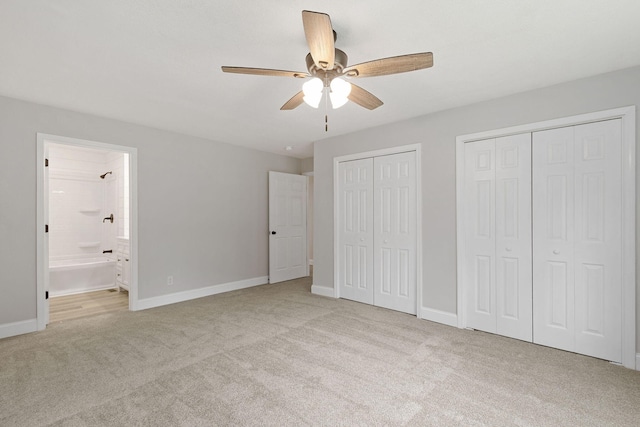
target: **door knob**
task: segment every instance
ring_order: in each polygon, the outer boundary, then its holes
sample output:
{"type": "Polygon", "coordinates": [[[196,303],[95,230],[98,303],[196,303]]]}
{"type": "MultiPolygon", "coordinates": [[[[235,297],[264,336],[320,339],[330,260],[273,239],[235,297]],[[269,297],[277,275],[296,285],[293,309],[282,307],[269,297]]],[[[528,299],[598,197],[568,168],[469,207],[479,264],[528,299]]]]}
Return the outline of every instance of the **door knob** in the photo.
{"type": "Polygon", "coordinates": [[[276,231],[272,231],[271,234],[274,235],[276,234],[276,231]]]}
{"type": "Polygon", "coordinates": [[[557,254],[556,255],[560,253],[560,250],[556,249],[554,251],[553,249],[553,254],[557,254]]]}
{"type": "Polygon", "coordinates": [[[360,242],[364,242],[365,240],[366,239],[362,238],[361,237],[360,242]]]}
{"type": "Polygon", "coordinates": [[[388,240],[384,240],[384,244],[387,244],[388,242],[388,240]]]}
{"type": "Polygon", "coordinates": [[[512,248],[508,247],[507,247],[504,249],[508,252],[511,252],[512,250],[512,248]]]}

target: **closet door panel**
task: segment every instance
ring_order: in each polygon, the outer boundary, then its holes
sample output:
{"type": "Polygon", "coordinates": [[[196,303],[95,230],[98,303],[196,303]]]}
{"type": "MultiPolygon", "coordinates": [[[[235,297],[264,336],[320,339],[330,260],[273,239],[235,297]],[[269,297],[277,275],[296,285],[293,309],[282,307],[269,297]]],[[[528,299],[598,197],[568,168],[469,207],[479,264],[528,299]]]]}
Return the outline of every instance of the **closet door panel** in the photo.
{"type": "Polygon", "coordinates": [[[374,262],[376,270],[374,274],[374,305],[412,314],[416,314],[416,266],[417,228],[416,205],[416,160],[415,151],[374,158],[374,187],[375,191],[374,204],[374,262]]]}
{"type": "Polygon", "coordinates": [[[340,219],[339,224],[338,284],[341,297],[373,305],[373,195],[373,158],[339,163],[339,187],[340,191],[339,212],[340,219]]]}
{"type": "Polygon", "coordinates": [[[532,298],[531,235],[531,133],[498,138],[495,141],[495,189],[496,207],[495,211],[496,225],[496,313],[498,334],[528,341],[532,341],[532,298]]]}
{"type": "Polygon", "coordinates": [[[574,259],[573,236],[574,200],[574,130],[570,127],[533,133],[533,140],[533,324],[533,339],[536,343],[575,352],[574,291],[574,259]]]}
{"type": "Polygon", "coordinates": [[[622,254],[621,225],[622,219],[621,188],[621,126],[620,119],[575,126],[575,185],[576,191],[575,204],[575,261],[576,265],[575,290],[576,352],[582,353],[612,361],[621,362],[622,356],[621,338],[622,270],[622,254]]]}
{"type": "Polygon", "coordinates": [[[497,333],[496,314],[496,272],[495,247],[496,243],[495,234],[495,139],[465,144],[465,194],[468,201],[465,218],[466,241],[465,272],[466,293],[465,302],[465,312],[468,327],[493,333],[497,333]]]}

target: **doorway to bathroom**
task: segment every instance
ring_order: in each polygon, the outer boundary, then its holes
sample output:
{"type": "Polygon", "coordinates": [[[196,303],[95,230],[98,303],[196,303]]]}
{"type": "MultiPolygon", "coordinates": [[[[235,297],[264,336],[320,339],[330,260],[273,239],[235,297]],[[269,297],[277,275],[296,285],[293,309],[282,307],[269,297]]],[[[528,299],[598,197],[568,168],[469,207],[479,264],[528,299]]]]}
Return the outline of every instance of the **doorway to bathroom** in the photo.
{"type": "Polygon", "coordinates": [[[136,153],[134,148],[38,133],[37,142],[38,172],[37,312],[38,330],[44,329],[48,323],[126,309],[135,310],[137,299],[137,248],[136,153]]]}

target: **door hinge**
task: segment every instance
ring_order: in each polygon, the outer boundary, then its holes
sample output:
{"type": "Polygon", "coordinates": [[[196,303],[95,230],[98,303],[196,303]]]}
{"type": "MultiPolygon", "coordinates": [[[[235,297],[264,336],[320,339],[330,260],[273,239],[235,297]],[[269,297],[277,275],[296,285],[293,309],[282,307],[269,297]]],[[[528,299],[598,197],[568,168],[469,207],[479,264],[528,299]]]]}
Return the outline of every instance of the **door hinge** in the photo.
{"type": "Polygon", "coordinates": [[[45,291],[45,299],[47,299],[48,301],[49,297],[49,291],[45,291]]]}
{"type": "Polygon", "coordinates": [[[49,165],[49,159],[45,159],[45,167],[48,167],[49,165]]]}
{"type": "Polygon", "coordinates": [[[45,233],[48,233],[49,231],[49,225],[47,224],[45,224],[45,233]]]}

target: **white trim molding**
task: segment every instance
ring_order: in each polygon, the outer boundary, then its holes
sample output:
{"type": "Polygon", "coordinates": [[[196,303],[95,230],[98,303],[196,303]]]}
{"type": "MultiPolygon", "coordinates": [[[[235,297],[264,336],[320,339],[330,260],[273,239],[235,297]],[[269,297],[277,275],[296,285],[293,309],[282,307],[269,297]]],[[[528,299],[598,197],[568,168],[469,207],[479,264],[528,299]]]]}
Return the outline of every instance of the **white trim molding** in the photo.
{"type": "Polygon", "coordinates": [[[268,275],[254,278],[214,285],[202,288],[184,291],[148,298],[138,300],[137,310],[143,310],[205,297],[227,292],[268,284],[268,275]]]}
{"type": "MultiPolygon", "coordinates": [[[[622,366],[633,369],[640,368],[640,361],[637,361],[636,348],[636,240],[636,106],[630,106],[584,114],[484,132],[458,136],[456,140],[456,173],[457,259],[461,261],[466,253],[464,227],[462,217],[465,211],[464,186],[464,143],[525,133],[615,119],[621,119],[622,127],[622,190],[623,210],[622,233],[623,237],[622,250],[623,276],[622,291],[622,366]]],[[[457,262],[457,326],[461,328],[467,327],[465,312],[466,287],[464,281],[463,262],[457,262]]]]}
{"type": "Polygon", "coordinates": [[[31,319],[29,320],[16,322],[5,324],[0,325],[0,339],[6,338],[18,335],[34,332],[38,331],[38,326],[37,319],[31,319]]]}
{"type": "Polygon", "coordinates": [[[317,295],[326,297],[335,298],[335,296],[334,289],[328,287],[316,285],[312,285],[311,288],[311,293],[317,295]]]}
{"type": "Polygon", "coordinates": [[[416,156],[416,235],[416,317],[422,318],[421,308],[423,295],[423,246],[422,241],[423,237],[422,226],[422,175],[421,171],[422,165],[421,143],[415,143],[413,144],[393,147],[335,157],[333,160],[333,195],[334,205],[333,232],[334,278],[333,297],[339,298],[339,273],[338,268],[339,244],[338,239],[339,229],[338,225],[339,221],[339,214],[338,210],[339,202],[339,163],[349,161],[415,151],[416,156]]]}
{"type": "Polygon", "coordinates": [[[457,327],[458,325],[458,316],[454,313],[445,312],[443,311],[426,307],[421,307],[420,314],[421,319],[443,324],[450,326],[457,327]]]}
{"type": "Polygon", "coordinates": [[[636,356],[635,369],[639,371],[640,371],[640,353],[637,353],[636,356]]]}

